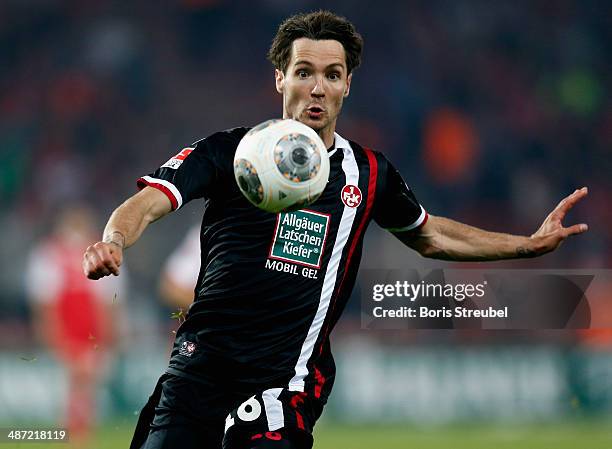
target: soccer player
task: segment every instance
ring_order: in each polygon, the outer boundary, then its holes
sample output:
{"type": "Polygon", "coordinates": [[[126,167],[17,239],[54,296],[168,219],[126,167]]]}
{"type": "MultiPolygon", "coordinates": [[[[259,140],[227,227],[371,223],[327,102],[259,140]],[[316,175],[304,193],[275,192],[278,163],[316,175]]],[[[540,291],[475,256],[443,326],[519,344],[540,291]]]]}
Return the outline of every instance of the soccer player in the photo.
{"type": "Polygon", "coordinates": [[[249,128],[237,128],[216,133],[179,152],[154,172],[137,180],[141,190],[114,211],[105,229],[103,240],[87,248],[83,262],[85,274],[92,279],[119,273],[124,250],[134,244],[148,225],[191,200],[204,197],[206,204],[201,230],[201,268],[195,292],[195,300],[177,334],[168,369],[160,379],[139,420],[131,447],[138,448],[312,448],[312,431],[332,388],[335,370],[328,336],[339,318],[355,282],[365,230],[372,220],[424,256],[450,260],[492,260],[538,256],[556,249],[568,236],[586,231],[585,223],[565,228],[561,222],[569,209],[588,193],[585,188],[576,191],[559,204],[531,237],[488,232],[448,219],[429,215],[384,155],[348,140],[334,131],[343,101],[349,95],[353,73],[361,61],[362,39],[348,20],[325,11],[291,16],[280,25],[268,55],[275,68],[276,90],[282,95],[283,117],[299,120],[318,132],[330,154],[330,180],[321,197],[306,210],[277,214],[266,213],[252,206],[241,194],[233,177],[233,156],[238,143],[249,128]]]}
{"type": "Polygon", "coordinates": [[[124,295],[126,278],[125,272],[121,278],[109,278],[96,282],[86,279],[81,272],[82,248],[94,238],[96,226],[92,211],[84,207],[67,205],[59,213],[52,232],[41,240],[33,249],[29,257],[25,277],[28,296],[31,302],[33,317],[33,325],[39,338],[51,349],[65,370],[67,381],[66,407],[63,422],[70,432],[70,444],[72,448],[84,448],[89,446],[95,423],[97,389],[109,371],[118,338],[121,302],[124,295]]]}

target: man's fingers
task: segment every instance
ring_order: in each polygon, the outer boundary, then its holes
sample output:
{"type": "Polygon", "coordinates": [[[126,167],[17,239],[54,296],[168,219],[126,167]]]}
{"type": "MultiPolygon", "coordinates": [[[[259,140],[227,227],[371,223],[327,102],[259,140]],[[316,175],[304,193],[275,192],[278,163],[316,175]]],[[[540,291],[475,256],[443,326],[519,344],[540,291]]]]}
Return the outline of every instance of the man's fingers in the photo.
{"type": "Polygon", "coordinates": [[[583,188],[575,190],[572,194],[562,200],[559,204],[556,209],[557,212],[561,212],[561,220],[565,214],[579,201],[588,194],[588,188],[584,187],[583,188]]]}
{"type": "Polygon", "coordinates": [[[111,274],[110,270],[97,252],[88,252],[87,256],[90,263],[90,270],[95,272],[102,277],[107,276],[111,274]]]}
{"type": "Polygon", "coordinates": [[[105,245],[99,248],[99,252],[101,256],[102,263],[104,264],[106,268],[110,270],[111,273],[115,275],[119,275],[119,264],[115,260],[115,256],[111,252],[110,247],[105,245]]]}
{"type": "Polygon", "coordinates": [[[100,278],[111,274],[118,275],[120,262],[118,263],[108,246],[100,242],[87,248],[84,258],[84,271],[88,278],[93,279],[100,279],[100,278]]]}
{"type": "Polygon", "coordinates": [[[582,224],[577,224],[563,229],[564,236],[567,237],[571,235],[573,235],[580,234],[587,231],[588,229],[588,225],[584,223],[580,223],[582,224]]]}
{"type": "Polygon", "coordinates": [[[86,274],[89,279],[96,280],[109,275],[111,273],[106,269],[101,269],[93,267],[90,262],[90,267],[85,269],[86,274]]]}

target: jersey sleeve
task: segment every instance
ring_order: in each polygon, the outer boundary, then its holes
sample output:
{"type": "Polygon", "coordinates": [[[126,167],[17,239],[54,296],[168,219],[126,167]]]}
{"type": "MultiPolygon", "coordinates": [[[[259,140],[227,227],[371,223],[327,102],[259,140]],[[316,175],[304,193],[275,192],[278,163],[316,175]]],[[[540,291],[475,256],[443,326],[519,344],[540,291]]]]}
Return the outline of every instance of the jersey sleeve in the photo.
{"type": "Polygon", "coordinates": [[[224,172],[223,151],[218,147],[228,145],[220,132],[206,138],[189,147],[183,149],[171,158],[154,172],[142,177],[137,180],[137,185],[140,190],[147,186],[158,189],[168,197],[172,205],[172,210],[176,210],[191,200],[199,198],[208,197],[212,194],[215,185],[224,172]]]}
{"type": "Polygon", "coordinates": [[[416,230],[425,224],[428,218],[427,212],[419,202],[414,193],[406,184],[399,172],[387,159],[383,157],[384,170],[382,174],[380,194],[377,194],[378,199],[374,212],[374,219],[378,225],[387,230],[393,232],[399,232],[412,231],[416,230]]]}

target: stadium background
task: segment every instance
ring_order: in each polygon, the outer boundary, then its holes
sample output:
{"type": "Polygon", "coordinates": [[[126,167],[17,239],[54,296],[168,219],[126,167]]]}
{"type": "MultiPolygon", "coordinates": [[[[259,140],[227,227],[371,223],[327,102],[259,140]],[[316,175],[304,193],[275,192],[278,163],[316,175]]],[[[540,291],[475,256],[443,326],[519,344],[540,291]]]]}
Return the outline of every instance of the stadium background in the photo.
{"type": "MultiPolygon", "coordinates": [[[[575,188],[588,185],[590,196],[569,215],[568,223],[589,222],[589,233],[565,243],[560,251],[535,260],[496,263],[494,267],[608,269],[612,263],[611,218],[612,104],[610,6],[606,1],[460,2],[439,0],[416,2],[359,2],[182,0],[178,2],[11,0],[0,2],[0,192],[4,207],[0,212],[0,427],[39,423],[54,424],[61,414],[66,386],[60,366],[34,336],[23,271],[31,248],[47,234],[58,209],[68,204],[87,203],[96,210],[99,230],[112,210],[135,189],[135,178],[152,170],[191,142],[219,129],[255,123],[280,115],[281,108],[265,53],[280,20],[291,13],[327,6],[351,19],[366,39],[363,66],[357,70],[338,128],[341,134],[386,152],[429,211],[488,229],[527,234],[534,232],[550,209],[575,188]]],[[[440,447],[603,448],[612,446],[612,333],[600,330],[520,332],[448,331],[380,332],[360,330],[358,301],[353,301],[333,337],[339,372],[332,400],[321,423],[317,447],[436,448],[440,447]]],[[[158,297],[158,276],[165,259],[201,214],[201,203],[192,205],[152,226],[138,244],[127,252],[129,287],[121,313],[125,323],[119,336],[120,347],[98,397],[99,437],[93,447],[126,447],[139,409],[165,366],[175,321],[158,297]]],[[[362,268],[466,267],[421,259],[372,225],[367,238],[362,268]]],[[[612,296],[612,286],[601,293],[612,296]]]]}

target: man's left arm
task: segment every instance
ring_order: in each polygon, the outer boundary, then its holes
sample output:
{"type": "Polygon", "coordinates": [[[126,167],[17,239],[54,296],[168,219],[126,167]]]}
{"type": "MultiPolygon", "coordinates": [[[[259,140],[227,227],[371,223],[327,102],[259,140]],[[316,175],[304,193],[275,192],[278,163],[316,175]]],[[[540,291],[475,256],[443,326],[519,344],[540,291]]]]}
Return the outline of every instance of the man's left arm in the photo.
{"type": "Polygon", "coordinates": [[[426,223],[415,231],[399,232],[392,233],[405,244],[418,252],[425,257],[445,260],[462,261],[488,261],[505,259],[534,257],[542,255],[557,249],[565,239],[572,235],[584,233],[589,228],[585,223],[564,227],[562,221],[569,210],[579,201],[587,195],[588,189],[583,187],[562,200],[557,206],[546,218],[538,230],[530,236],[521,236],[487,231],[442,217],[430,216],[426,223]]]}

